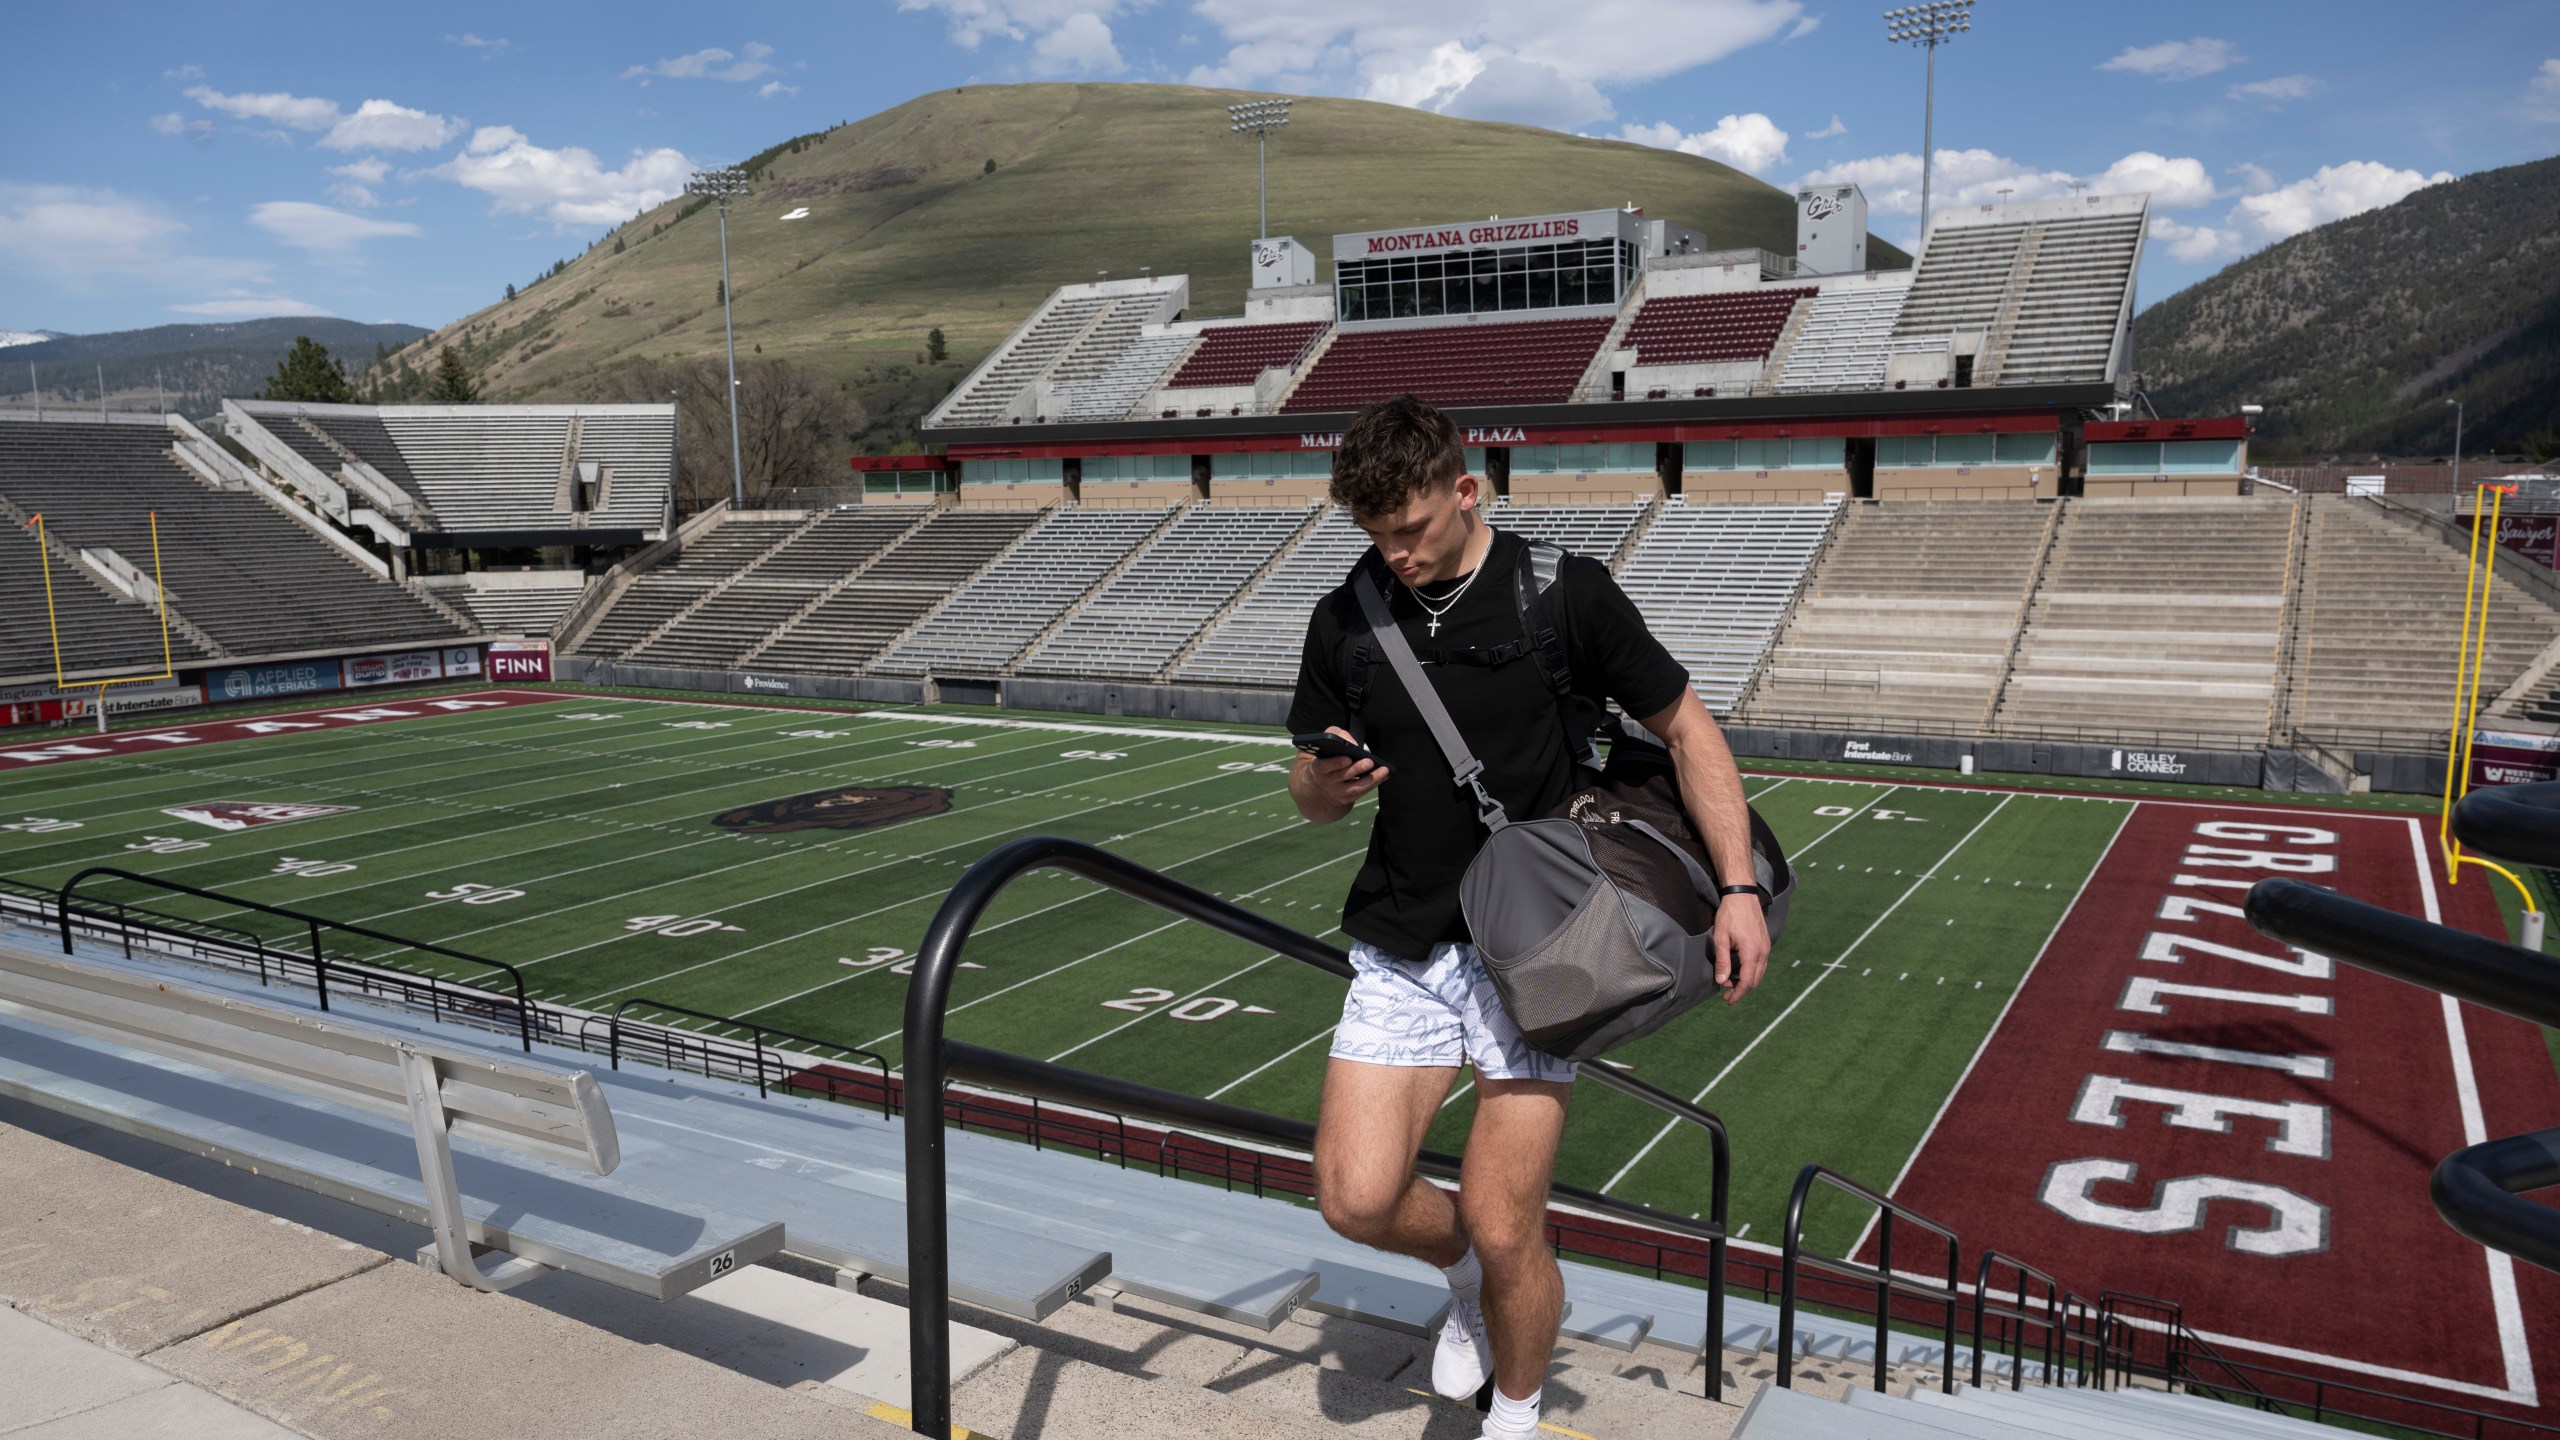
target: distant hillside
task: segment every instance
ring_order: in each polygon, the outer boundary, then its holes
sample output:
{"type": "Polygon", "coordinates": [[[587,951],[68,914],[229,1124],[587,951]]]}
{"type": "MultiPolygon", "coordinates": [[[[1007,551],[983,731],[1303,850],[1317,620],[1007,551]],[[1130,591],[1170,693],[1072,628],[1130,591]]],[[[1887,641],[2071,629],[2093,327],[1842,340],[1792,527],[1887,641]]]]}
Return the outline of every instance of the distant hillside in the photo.
{"type": "MultiPolygon", "coordinates": [[[[729,219],[740,359],[788,357],[816,367],[860,398],[874,417],[864,448],[887,449],[1055,285],[1141,271],[1190,274],[1193,316],[1240,313],[1257,210],[1254,143],[1230,133],[1223,107],[1245,94],[1177,86],[1040,84],[943,90],[832,131],[787,142],[750,162],[759,184],[729,219]],[[928,331],[940,327],[950,343],[944,364],[921,364],[928,331]]],[[[1717,248],[1756,245],[1792,254],[1794,225],[1791,195],[1714,161],[1638,145],[1447,117],[1371,102],[1305,98],[1270,146],[1271,228],[1301,237],[1329,268],[1329,237],[1336,232],[1454,219],[1634,205],[1702,230],[1717,248]]],[[[636,219],[549,279],[445,328],[404,358],[419,367],[435,345],[456,343],[499,399],[548,400],[592,397],[610,367],[633,358],[715,356],[721,345],[716,218],[697,202],[675,201],[636,219]]],[[[1870,241],[1879,264],[1906,263],[1893,247],[1870,241]]]]}
{"type": "Polygon", "coordinates": [[[63,337],[62,332],[44,331],[25,331],[0,329],[0,349],[32,344],[63,337]]]}
{"type": "Polygon", "coordinates": [[[56,338],[0,351],[0,402],[24,403],[28,362],[33,362],[48,404],[97,403],[101,367],[112,400],[153,402],[164,387],[172,408],[195,417],[218,410],[221,397],[255,395],[299,336],[309,336],[345,362],[351,374],[373,364],[376,346],[395,349],[427,333],[421,326],[394,324],[368,324],[325,317],[284,317],[230,323],[174,325],[56,338]]]}
{"type": "Polygon", "coordinates": [[[2271,458],[2443,454],[2452,448],[2454,420],[2445,398],[2464,400],[2467,450],[2521,449],[2560,428],[2560,167],[2551,159],[2477,174],[2424,189],[2392,206],[2327,224],[2271,247],[2158,304],[2136,319],[2134,366],[2162,414],[2226,414],[2244,402],[2266,406],[2256,449],[2271,458]]]}

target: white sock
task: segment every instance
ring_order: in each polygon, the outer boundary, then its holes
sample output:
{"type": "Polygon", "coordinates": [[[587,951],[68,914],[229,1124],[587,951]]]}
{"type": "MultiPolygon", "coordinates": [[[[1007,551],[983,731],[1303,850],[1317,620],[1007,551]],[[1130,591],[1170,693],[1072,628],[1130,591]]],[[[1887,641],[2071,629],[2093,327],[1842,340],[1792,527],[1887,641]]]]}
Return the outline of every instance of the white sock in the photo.
{"type": "Polygon", "coordinates": [[[1481,1265],[1475,1252],[1470,1248],[1458,1263],[1441,1268],[1453,1292],[1465,1294],[1477,1292],[1480,1288],[1482,1279],[1481,1265]]]}
{"type": "Polygon", "coordinates": [[[1492,1394],[1492,1404],[1487,1427],[1508,1433],[1525,1435],[1534,1432],[1538,1426],[1543,1390],[1536,1391],[1524,1399],[1514,1399],[1505,1395],[1496,1384],[1492,1394]]]}

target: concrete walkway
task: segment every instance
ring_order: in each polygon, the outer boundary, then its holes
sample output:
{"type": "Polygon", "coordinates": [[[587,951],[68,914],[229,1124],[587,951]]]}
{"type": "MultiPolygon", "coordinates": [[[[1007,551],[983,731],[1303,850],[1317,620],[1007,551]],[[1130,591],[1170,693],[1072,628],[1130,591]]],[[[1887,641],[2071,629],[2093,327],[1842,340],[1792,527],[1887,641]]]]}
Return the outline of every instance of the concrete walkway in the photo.
{"type": "Polygon", "coordinates": [[[295,1433],[150,1364],[118,1354],[103,1344],[87,1341],[17,1311],[0,1308],[0,1362],[10,1377],[0,1388],[0,1435],[35,1440],[226,1440],[285,1440],[295,1433]]]}

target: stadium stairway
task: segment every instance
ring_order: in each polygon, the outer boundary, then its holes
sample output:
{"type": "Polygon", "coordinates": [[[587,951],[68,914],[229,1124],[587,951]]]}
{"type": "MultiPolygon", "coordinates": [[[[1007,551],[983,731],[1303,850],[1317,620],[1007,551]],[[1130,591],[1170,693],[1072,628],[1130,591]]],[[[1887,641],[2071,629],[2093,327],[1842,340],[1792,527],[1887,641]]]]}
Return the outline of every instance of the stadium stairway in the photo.
{"type": "Polygon", "coordinates": [[[2040,1387],[2019,1392],[1959,1385],[1951,1396],[1924,1385],[1899,1394],[1852,1389],[1833,1403],[1818,1394],[1772,1388],[1757,1393],[1735,1434],[1736,1440],[1947,1440],[1951,1437],[1997,1440],[2313,1440],[2339,1435],[2338,1429],[2303,1419],[2140,1386],[2104,1391],[2040,1387]]]}
{"type": "MultiPolygon", "coordinates": [[[[260,1177],[95,1128],[16,1100],[0,1100],[0,1252],[0,1301],[314,1436],[601,1435],[875,1435],[904,1417],[903,1227],[895,1124],[854,1106],[755,1097],[752,1088],[667,1071],[597,1069],[624,1142],[619,1184],[751,1203],[785,1218],[786,1254],[660,1304],[561,1272],[488,1296],[391,1257],[415,1254],[424,1230],[260,1177]]],[[[1471,1408],[1418,1393],[1445,1292],[1427,1268],[1347,1246],[1308,1209],[957,1130],[951,1133],[956,1276],[974,1265],[973,1288],[955,1295],[955,1419],[974,1433],[1003,1440],[1089,1440],[1165,1431],[1284,1440],[1347,1429],[1386,1440],[1463,1440],[1480,1422],[1471,1408]],[[1112,1273],[1072,1301],[1050,1281],[1098,1262],[1112,1273]]],[[[1568,1262],[1569,1332],[1606,1334],[1562,1342],[1548,1374],[1546,1420],[1556,1434],[1612,1440],[1723,1437],[1774,1370],[1769,1307],[1735,1296],[1723,1351],[1724,1401],[1704,1400],[1697,1290],[1568,1262]],[[1630,1300],[1653,1311],[1642,1335],[1627,1325],[1630,1300]]],[[[1830,1399],[1872,1382],[1861,1324],[1806,1317],[1799,1328],[1797,1384],[1830,1399]]],[[[514,1056],[514,1041],[339,994],[342,1017],[514,1056]]],[[[255,979],[159,958],[138,962],[185,984],[254,989],[255,979]]],[[[1927,1340],[1901,1339],[1887,1381],[1906,1389],[1941,1357],[1927,1340]]],[[[0,925],[0,943],[52,945],[52,933],[0,925]]],[[[538,1057],[594,1067],[596,1057],[538,1045],[538,1057]]],[[[298,990],[266,988],[268,1003],[310,1004],[298,990]]],[[[85,958],[116,964],[113,951],[82,943],[85,958]]]]}

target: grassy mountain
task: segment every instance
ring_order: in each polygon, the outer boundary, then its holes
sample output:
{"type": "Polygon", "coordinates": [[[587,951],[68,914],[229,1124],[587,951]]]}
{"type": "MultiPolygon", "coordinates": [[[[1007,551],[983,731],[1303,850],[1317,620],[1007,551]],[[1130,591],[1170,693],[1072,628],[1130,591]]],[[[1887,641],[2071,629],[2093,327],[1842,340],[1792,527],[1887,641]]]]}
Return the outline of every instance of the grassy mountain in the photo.
{"type": "Polygon", "coordinates": [[[395,349],[427,333],[422,327],[396,324],[369,324],[324,317],[284,317],[218,324],[186,324],[55,338],[0,350],[0,400],[23,403],[29,363],[48,405],[96,404],[102,368],[111,405],[153,404],[164,387],[172,408],[194,417],[217,411],[221,397],[255,395],[299,336],[309,336],[345,362],[351,373],[373,363],[376,344],[395,349]]]}
{"type": "MultiPolygon", "coordinates": [[[[915,421],[1056,285],[1114,275],[1189,273],[1195,317],[1240,312],[1257,203],[1254,143],[1229,132],[1223,108],[1246,94],[1168,85],[1043,84],[938,91],[850,125],[787,142],[751,161],[756,193],[733,206],[728,224],[740,359],[787,358],[813,366],[865,403],[872,421],[862,445],[879,450],[913,436],[915,421]],[[938,326],[950,342],[944,364],[923,363],[927,333],[938,326]]],[[[1270,146],[1270,225],[1309,244],[1328,265],[1331,233],[1494,214],[1518,215],[1634,204],[1702,230],[1717,248],[1756,245],[1792,254],[1794,215],[1790,195],[1714,161],[1636,145],[1445,117],[1377,103],[1305,98],[1270,146]]],[[[552,277],[442,330],[403,357],[414,370],[442,343],[457,344],[497,399],[584,399],[599,392],[611,367],[642,358],[717,356],[721,346],[717,218],[699,202],[678,200],[634,219],[552,277]]],[[[1871,240],[1880,263],[1899,263],[1899,251],[1871,240]]]]}
{"type": "Polygon", "coordinates": [[[2227,414],[2244,402],[2266,406],[2256,449],[2270,457],[2443,454],[2454,444],[2451,396],[2464,400],[2467,450],[2526,449],[2530,438],[2560,430],[2560,158],[2493,170],[2420,190],[2397,204],[2321,226],[2248,258],[2147,310],[2135,323],[2135,367],[2162,414],[2227,414]]]}

